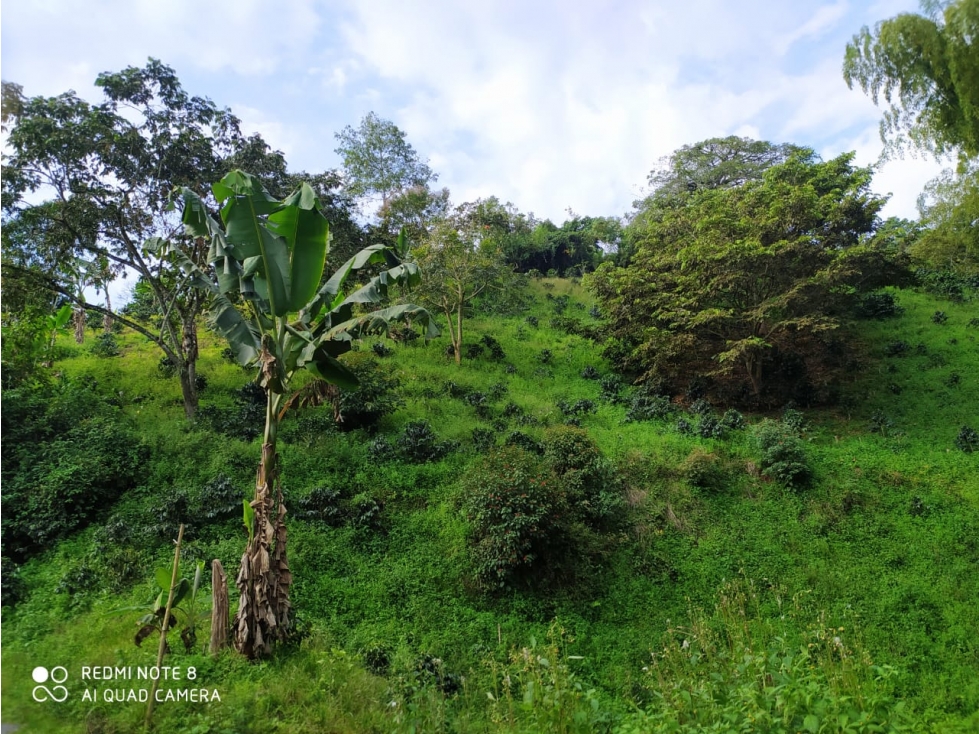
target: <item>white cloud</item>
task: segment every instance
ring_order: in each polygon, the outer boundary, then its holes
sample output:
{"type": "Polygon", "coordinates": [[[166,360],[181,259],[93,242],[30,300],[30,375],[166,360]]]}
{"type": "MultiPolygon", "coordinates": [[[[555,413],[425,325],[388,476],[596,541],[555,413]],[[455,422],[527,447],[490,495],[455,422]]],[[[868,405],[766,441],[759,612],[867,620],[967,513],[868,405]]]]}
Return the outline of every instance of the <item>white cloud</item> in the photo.
{"type": "Polygon", "coordinates": [[[844,17],[848,9],[848,4],[843,0],[839,0],[831,5],[820,7],[810,19],[791,32],[777,39],[774,48],[779,55],[784,55],[792,45],[803,39],[818,38],[835,25],[844,17]]]}
{"type": "Polygon", "coordinates": [[[296,149],[300,133],[292,129],[289,125],[268,112],[239,103],[230,106],[241,121],[241,130],[245,134],[259,133],[272,149],[281,151],[288,161],[291,155],[296,149]]]}
{"type": "Polygon", "coordinates": [[[417,90],[397,106],[395,119],[421,153],[436,160],[456,199],[492,193],[545,216],[561,219],[566,208],[595,213],[625,212],[655,161],[681,145],[716,135],[743,134],[820,146],[857,126],[875,127],[879,113],[861,94],[848,91],[841,77],[842,41],[827,48],[814,64],[798,72],[785,71],[767,48],[787,53],[796,42],[823,38],[842,23],[849,7],[843,1],[813,8],[758,2],[737,5],[710,0],[655,5],[577,6],[570,10],[552,3],[538,4],[523,24],[511,25],[508,3],[469,5],[443,1],[430,4],[425,14],[394,0],[358,4],[342,31],[352,55],[392,85],[417,90]],[[462,137],[471,140],[469,155],[461,155],[457,144],[462,137]]]}
{"type": "MultiPolygon", "coordinates": [[[[861,3],[763,0],[688,0],[684,2],[626,0],[616,3],[498,0],[469,4],[448,0],[407,3],[400,0],[302,0],[273,7],[269,0],[221,0],[203,5],[195,1],[101,0],[81,7],[63,0],[10,1],[3,9],[3,76],[24,84],[28,94],[56,94],[71,86],[90,97],[100,96],[90,85],[99,71],[143,64],[150,54],[175,67],[188,90],[232,105],[245,124],[288,153],[291,168],[311,170],[337,165],[333,133],[372,110],[396,122],[423,157],[428,157],[457,201],[493,194],[560,221],[567,207],[592,215],[625,213],[657,160],[682,145],[713,136],[735,134],[811,145],[831,157],[859,140],[871,160],[880,152],[875,132],[880,113],[861,93],[848,91],[840,75],[843,45],[862,24],[918,7],[915,0],[887,0],[876,14],[861,3]]],[[[895,206],[923,183],[921,167],[884,179],[895,190],[895,206]]]]}

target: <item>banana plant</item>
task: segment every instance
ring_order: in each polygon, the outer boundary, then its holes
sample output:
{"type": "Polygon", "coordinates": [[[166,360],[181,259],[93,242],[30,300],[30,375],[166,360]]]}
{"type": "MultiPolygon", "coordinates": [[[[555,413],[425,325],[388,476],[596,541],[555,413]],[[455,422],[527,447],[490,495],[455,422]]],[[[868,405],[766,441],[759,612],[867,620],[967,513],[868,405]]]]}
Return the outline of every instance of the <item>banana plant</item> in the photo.
{"type": "Polygon", "coordinates": [[[197,598],[203,579],[204,561],[197,561],[193,580],[181,578],[174,587],[174,596],[169,619],[165,621],[167,599],[171,583],[171,568],[157,568],[154,577],[158,590],[157,597],[147,605],[126,607],[113,610],[113,614],[136,611],[145,613],[138,620],[139,629],[135,636],[134,641],[137,647],[148,637],[156,633],[165,635],[171,629],[179,624],[178,613],[184,617],[184,624],[179,633],[186,652],[192,652],[196,646],[197,630],[210,609],[200,609],[197,598]]]}
{"type": "Polygon", "coordinates": [[[273,642],[286,638],[291,628],[289,590],[292,578],[287,559],[287,539],[276,443],[280,410],[294,375],[304,369],[333,384],[354,388],[358,380],[337,358],[351,349],[354,339],[387,332],[392,322],[405,321],[425,326],[428,338],[439,335],[426,309],[411,304],[368,310],[384,301],[391,286],[412,287],[421,280],[418,266],[401,260],[407,247],[402,236],[396,248],[376,244],[360,251],[323,283],[323,273],[330,240],[329,225],[311,188],[304,184],[284,200],[276,200],[249,174],[234,170],[211,188],[220,208],[220,221],[212,216],[202,199],[188,188],[175,192],[182,202],[182,221],[188,235],[209,239],[209,256],[216,278],[209,278],[188,261],[180,265],[191,282],[212,292],[209,326],[226,339],[240,364],[257,368],[257,380],[267,393],[267,406],[261,459],[249,519],[249,538],[236,581],[240,594],[239,608],[231,626],[235,649],[252,659],[270,653],[273,642]],[[350,277],[370,266],[380,266],[380,272],[347,293],[350,277]]]}

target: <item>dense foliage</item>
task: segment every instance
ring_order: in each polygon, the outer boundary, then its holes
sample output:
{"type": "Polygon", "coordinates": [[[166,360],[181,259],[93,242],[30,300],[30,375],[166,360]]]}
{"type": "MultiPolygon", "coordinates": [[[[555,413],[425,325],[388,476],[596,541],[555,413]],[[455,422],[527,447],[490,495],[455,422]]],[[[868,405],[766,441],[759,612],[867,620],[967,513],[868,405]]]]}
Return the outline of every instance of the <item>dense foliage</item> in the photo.
{"type": "Polygon", "coordinates": [[[959,152],[965,157],[979,155],[979,57],[976,52],[976,37],[979,32],[979,4],[974,0],[951,0],[946,2],[922,2],[923,14],[904,13],[878,23],[872,31],[865,26],[847,46],[843,70],[847,85],[857,84],[878,104],[887,103],[881,126],[881,136],[891,150],[900,150],[905,140],[920,148],[940,154],[959,152]]]}
{"type": "Polygon", "coordinates": [[[828,398],[836,376],[850,361],[844,331],[852,306],[852,294],[875,289],[895,275],[892,257],[882,244],[868,239],[884,200],[870,193],[870,170],[853,166],[850,154],[823,163],[810,151],[797,151],[785,162],[769,167],[760,178],[737,186],[701,190],[648,224],[627,267],[605,264],[589,281],[611,323],[607,354],[623,369],[648,379],[659,376],[683,388],[705,377],[712,383],[711,392],[723,401],[756,404],[778,404],[792,397],[807,404],[828,398]]]}
{"type": "MultiPolygon", "coordinates": [[[[823,162],[809,149],[728,136],[681,147],[649,175],[650,190],[626,219],[575,215],[559,226],[489,197],[455,207],[396,126],[373,115],[337,136],[346,168],[300,179],[257,137],[242,139],[229,112],[184,94],[169,68],[155,62],[101,78],[112,101],[135,103],[144,117],[63,97],[32,100],[4,82],[3,115],[22,156],[59,144],[74,175],[65,197],[27,207],[31,169],[5,171],[3,362],[3,513],[4,717],[31,731],[135,731],[144,717],[134,701],[114,701],[103,681],[70,682],[71,696],[57,706],[36,705],[37,664],[146,666],[154,659],[142,639],[160,634],[167,661],[221,697],[159,707],[153,729],[162,732],[536,732],[628,734],[651,731],[967,732],[979,725],[976,565],[979,561],[977,288],[974,252],[974,165],[967,162],[927,190],[920,222],[877,218],[883,202],[850,154],[823,162]],[[237,585],[231,636],[241,654],[203,647],[206,589],[226,590],[228,579],[204,570],[214,558],[237,585]],[[105,288],[118,257],[145,253],[149,262],[126,309],[88,305],[85,287],[105,288]],[[150,198],[119,212],[138,233],[162,236],[130,247],[102,216],[116,184],[150,198]],[[182,219],[159,209],[171,184],[138,174],[155,157],[185,175],[182,219]],[[178,631],[163,624],[175,534],[183,527],[180,567],[175,569],[178,631]],[[207,300],[207,326],[165,310],[160,295],[207,300]],[[41,274],[56,264],[56,297],[7,272],[41,274]],[[448,349],[435,329],[415,299],[424,299],[449,320],[448,349]],[[242,164],[209,190],[191,175],[242,164]],[[200,359],[191,387],[204,399],[192,422],[183,385],[200,359]],[[85,165],[101,156],[131,178],[98,175],[85,165]],[[374,195],[381,205],[366,225],[350,213],[374,195]],[[194,338],[159,354],[160,331],[194,338]],[[103,333],[83,347],[86,327],[103,333]]],[[[931,4],[939,41],[970,27],[974,2],[931,4]]],[[[170,694],[187,683],[170,678],[159,689],[170,694]]]]}

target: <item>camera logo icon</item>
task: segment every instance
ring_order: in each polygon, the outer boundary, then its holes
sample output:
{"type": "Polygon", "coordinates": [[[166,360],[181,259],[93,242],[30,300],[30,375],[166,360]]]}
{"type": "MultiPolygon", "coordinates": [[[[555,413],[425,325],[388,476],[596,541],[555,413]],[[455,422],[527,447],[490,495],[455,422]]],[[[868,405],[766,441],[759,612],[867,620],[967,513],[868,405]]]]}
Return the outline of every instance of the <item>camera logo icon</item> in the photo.
{"type": "Polygon", "coordinates": [[[68,689],[62,685],[68,678],[68,670],[62,666],[55,666],[49,670],[41,665],[32,670],[32,678],[37,685],[33,688],[32,696],[36,702],[45,702],[50,700],[61,703],[68,698],[68,689]],[[49,687],[44,684],[49,681],[55,685],[49,687]]]}

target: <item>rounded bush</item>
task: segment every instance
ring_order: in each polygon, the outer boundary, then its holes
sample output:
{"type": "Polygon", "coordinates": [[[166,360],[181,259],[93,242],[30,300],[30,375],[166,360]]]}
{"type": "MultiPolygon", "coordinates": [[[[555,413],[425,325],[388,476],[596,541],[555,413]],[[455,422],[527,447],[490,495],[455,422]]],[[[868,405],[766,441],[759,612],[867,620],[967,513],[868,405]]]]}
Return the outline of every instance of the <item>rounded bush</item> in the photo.
{"type": "Polygon", "coordinates": [[[566,498],[554,476],[537,457],[518,447],[508,446],[491,453],[479,461],[468,474],[463,487],[463,513],[471,525],[469,541],[477,585],[490,590],[510,587],[529,577],[547,573],[554,551],[562,544],[563,528],[568,510],[566,498]]]}
{"type": "Polygon", "coordinates": [[[755,428],[754,440],[761,453],[761,467],[764,472],[786,486],[798,488],[807,483],[812,475],[804,445],[794,429],[785,423],[766,419],[755,428]]]}

